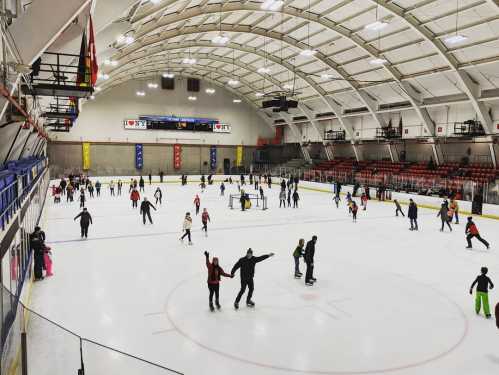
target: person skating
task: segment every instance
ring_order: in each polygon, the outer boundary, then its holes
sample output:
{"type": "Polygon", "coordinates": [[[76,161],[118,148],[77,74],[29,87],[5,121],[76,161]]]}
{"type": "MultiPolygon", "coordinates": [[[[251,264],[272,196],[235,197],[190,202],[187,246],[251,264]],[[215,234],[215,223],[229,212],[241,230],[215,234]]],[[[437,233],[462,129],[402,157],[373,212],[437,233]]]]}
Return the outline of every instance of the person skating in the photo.
{"type": "Polygon", "coordinates": [[[291,207],[291,201],[292,191],[290,187],[288,187],[287,199],[287,203],[288,207],[291,207]]]}
{"type": "Polygon", "coordinates": [[[293,199],[293,208],[298,208],[299,195],[296,189],[293,193],[292,197],[293,199]]]}
{"type": "Polygon", "coordinates": [[[86,207],[85,206],[86,198],[84,189],[82,188],[80,191],[79,201],[80,203],[80,208],[86,207]]]}
{"type": "Polygon", "coordinates": [[[405,215],[402,209],[400,204],[397,199],[394,199],[394,204],[396,205],[396,209],[395,213],[398,218],[399,214],[398,216],[399,212],[400,212],[403,217],[405,217],[405,215]]]}
{"type": "Polygon", "coordinates": [[[152,183],[152,176],[150,172],[148,176],[149,185],[153,184],[152,183]]]}
{"type": "Polygon", "coordinates": [[[161,187],[157,187],[157,188],[154,194],[155,202],[155,204],[158,204],[158,201],[161,206],[162,202],[162,192],[160,188],[161,187]]]}
{"type": "Polygon", "coordinates": [[[134,182],[133,178],[131,178],[129,184],[129,193],[131,193],[134,188],[134,182]]]}
{"type": "Polygon", "coordinates": [[[73,199],[74,190],[73,185],[70,183],[69,182],[66,188],[67,196],[67,202],[73,202],[74,198],[73,199]]]}
{"type": "Polygon", "coordinates": [[[476,284],[477,286],[476,290],[475,305],[475,310],[476,314],[479,314],[482,306],[483,306],[483,310],[486,317],[488,320],[491,316],[488,298],[488,292],[489,288],[493,289],[494,285],[488,276],[486,276],[488,272],[488,267],[481,267],[481,274],[475,279],[470,288],[469,292],[473,295],[473,290],[476,284]]]}
{"type": "Polygon", "coordinates": [[[264,191],[261,185],[259,189],[260,197],[263,201],[264,199],[264,191]]]}
{"type": "Polygon", "coordinates": [[[286,190],[286,182],[283,178],[281,181],[280,187],[281,185],[281,190],[286,190]]]}
{"type": "Polygon", "coordinates": [[[238,269],[240,269],[241,288],[238,294],[234,303],[235,309],[238,309],[240,300],[248,287],[248,294],[246,299],[246,303],[248,307],[254,307],[255,303],[252,301],[252,297],[254,289],[254,282],[255,264],[275,255],[271,253],[257,257],[253,257],[253,252],[251,248],[249,248],[245,257],[240,258],[233,267],[231,271],[231,276],[233,277],[238,269]]]}
{"type": "Polygon", "coordinates": [[[87,208],[83,208],[83,210],[74,218],[74,222],[76,219],[80,218],[81,238],[85,237],[86,239],[88,236],[88,229],[90,224],[93,224],[91,215],[90,214],[87,210],[87,208]]]}
{"type": "Polygon", "coordinates": [[[459,224],[459,206],[457,200],[456,201],[453,197],[450,202],[449,208],[453,211],[455,219],[455,224],[459,224]]]}
{"type": "Polygon", "coordinates": [[[111,196],[115,196],[115,184],[113,180],[112,179],[109,183],[110,194],[111,196]]]}
{"type": "Polygon", "coordinates": [[[339,203],[341,199],[340,198],[339,194],[335,194],[335,195],[333,199],[337,208],[339,208],[339,203]]]}
{"type": "Polygon", "coordinates": [[[121,179],[119,179],[117,183],[117,190],[118,196],[121,196],[122,192],[122,189],[123,183],[121,179]]]}
{"type": "Polygon", "coordinates": [[[241,174],[240,177],[241,186],[245,185],[245,178],[244,174],[241,174]]]}
{"type": "Polygon", "coordinates": [[[163,183],[164,177],[164,172],[162,171],[159,172],[160,179],[160,183],[163,183]]]}
{"type": "Polygon", "coordinates": [[[100,195],[101,187],[102,186],[99,180],[97,180],[95,184],[95,188],[97,197],[101,196],[100,195]]]}
{"type": "Polygon", "coordinates": [[[300,278],[302,277],[302,273],[301,273],[299,268],[299,264],[300,256],[301,258],[304,254],[304,249],[305,241],[304,239],[300,239],[298,245],[295,249],[293,253],[293,256],[295,265],[295,269],[294,274],[295,278],[300,278]]]}
{"type": "Polygon", "coordinates": [[[417,221],[418,213],[418,208],[416,204],[413,200],[413,199],[408,200],[410,201],[408,209],[408,217],[410,221],[410,229],[411,231],[415,230],[418,231],[418,225],[417,221]]]}
{"type": "Polygon", "coordinates": [[[133,188],[132,191],[130,195],[130,199],[132,202],[132,208],[136,208],[138,207],[138,203],[137,203],[140,199],[140,195],[137,189],[133,188]]]}
{"type": "Polygon", "coordinates": [[[206,188],[206,184],[205,182],[201,182],[199,185],[201,190],[201,193],[204,193],[206,188]]]}
{"type": "Polygon", "coordinates": [[[362,205],[364,212],[367,208],[367,196],[364,191],[364,193],[361,194],[361,207],[362,205]]]}
{"type": "Polygon", "coordinates": [[[93,182],[89,182],[87,186],[87,189],[89,193],[89,195],[92,199],[94,196],[94,187],[92,183],[93,182]]]}
{"type": "Polygon", "coordinates": [[[240,198],[241,210],[244,211],[246,210],[246,197],[244,189],[241,190],[240,198]]]}
{"type": "Polygon", "coordinates": [[[65,179],[63,178],[65,177],[63,177],[60,182],[60,183],[59,187],[60,185],[62,195],[65,195],[66,187],[67,187],[67,183],[65,179]]]}
{"type": "Polygon", "coordinates": [[[202,214],[201,218],[202,222],[203,225],[202,230],[204,230],[206,238],[208,236],[207,233],[207,228],[208,222],[211,222],[211,220],[208,212],[206,208],[204,208],[202,214]]]}
{"type": "Polygon", "coordinates": [[[314,235],[311,240],[307,242],[304,255],[304,260],[306,264],[306,268],[305,283],[308,286],[312,286],[316,280],[313,276],[314,266],[315,246],[317,241],[317,237],[318,236],[314,235]]]}
{"type": "Polygon", "coordinates": [[[193,202],[195,206],[196,214],[197,215],[199,214],[200,206],[200,199],[198,195],[196,194],[195,198],[193,202]]]}
{"type": "Polygon", "coordinates": [[[353,222],[356,222],[358,209],[358,206],[355,201],[352,201],[352,208],[351,206],[352,212],[352,216],[353,222]]]}
{"type": "Polygon", "coordinates": [[[139,183],[139,190],[140,192],[144,192],[145,190],[145,184],[144,180],[142,176],[140,176],[139,183]]]}
{"type": "Polygon", "coordinates": [[[33,251],[34,261],[34,273],[35,281],[43,280],[44,256],[44,244],[46,236],[39,226],[36,226],[34,232],[30,236],[30,246],[33,251]]]}
{"type": "Polygon", "coordinates": [[[220,195],[223,196],[224,196],[225,188],[224,182],[222,182],[220,186],[220,195]]]}
{"type": "Polygon", "coordinates": [[[271,175],[268,175],[267,180],[268,188],[270,189],[272,185],[272,179],[271,175]]]}
{"type": "Polygon", "coordinates": [[[283,207],[286,208],[286,193],[284,189],[281,189],[279,196],[280,204],[279,203],[279,208],[283,207]]]}
{"type": "Polygon", "coordinates": [[[150,203],[147,198],[148,197],[144,197],[140,207],[140,213],[142,214],[143,218],[143,223],[145,226],[146,222],[146,215],[148,219],[151,225],[153,223],[150,212],[150,208],[153,208],[156,212],[156,210],[155,206],[150,203]]]}
{"type": "Polygon", "coordinates": [[[257,190],[258,190],[259,180],[260,179],[256,178],[254,180],[254,189],[257,190]]]}
{"type": "Polygon", "coordinates": [[[191,233],[192,223],[192,219],[189,212],[187,212],[184,219],[183,223],[183,227],[184,234],[181,236],[180,241],[183,241],[186,236],[188,237],[189,245],[192,245],[191,233]]]}
{"type": "Polygon", "coordinates": [[[467,218],[467,222],[465,230],[466,238],[468,246],[466,248],[471,250],[472,246],[471,239],[475,237],[476,238],[485,245],[488,250],[490,247],[489,243],[484,239],[480,236],[478,229],[476,225],[473,221],[471,216],[467,218]]]}
{"type": "Polygon", "coordinates": [[[218,310],[222,307],[219,302],[219,287],[221,279],[221,276],[232,278],[235,276],[230,274],[225,273],[222,268],[219,264],[219,259],[216,257],[213,258],[212,262],[209,261],[209,254],[206,250],[204,253],[206,261],[206,266],[208,270],[208,279],[207,281],[209,293],[209,307],[212,312],[215,310],[213,303],[213,295],[215,295],[215,305],[218,310]]]}
{"type": "Polygon", "coordinates": [[[444,203],[442,203],[441,207],[438,213],[437,212],[437,217],[440,217],[441,219],[441,227],[440,231],[444,231],[444,226],[446,223],[449,228],[451,232],[452,230],[452,228],[449,221],[448,210],[448,205],[447,205],[444,203]]]}

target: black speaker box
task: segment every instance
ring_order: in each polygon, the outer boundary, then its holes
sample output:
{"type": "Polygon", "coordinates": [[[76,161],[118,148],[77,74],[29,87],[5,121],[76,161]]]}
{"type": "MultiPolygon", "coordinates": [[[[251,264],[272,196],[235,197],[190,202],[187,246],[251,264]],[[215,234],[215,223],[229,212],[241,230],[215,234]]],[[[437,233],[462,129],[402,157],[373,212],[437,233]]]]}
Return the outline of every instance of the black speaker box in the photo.
{"type": "Polygon", "coordinates": [[[187,91],[192,92],[199,92],[200,90],[200,83],[199,79],[193,78],[188,78],[187,81],[187,91]]]}
{"type": "Polygon", "coordinates": [[[175,86],[175,82],[174,78],[168,78],[162,77],[161,80],[161,86],[163,90],[174,90],[175,86]]]}

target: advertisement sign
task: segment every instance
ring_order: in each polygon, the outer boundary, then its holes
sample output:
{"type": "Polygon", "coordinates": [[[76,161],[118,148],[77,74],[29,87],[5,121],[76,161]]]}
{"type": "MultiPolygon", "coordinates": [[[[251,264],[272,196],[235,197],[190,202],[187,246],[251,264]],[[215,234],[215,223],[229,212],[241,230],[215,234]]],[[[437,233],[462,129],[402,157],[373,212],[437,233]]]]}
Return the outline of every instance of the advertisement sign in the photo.
{"type": "Polygon", "coordinates": [[[141,144],[136,144],[135,147],[135,161],[136,169],[142,169],[143,167],[143,145],[141,144]]]}
{"type": "Polygon", "coordinates": [[[181,168],[181,156],[182,146],[179,144],[174,144],[173,149],[174,154],[173,157],[174,165],[174,169],[178,169],[177,170],[181,168]]]}
{"type": "Polygon", "coordinates": [[[145,120],[141,120],[127,119],[129,120],[124,120],[124,128],[130,130],[147,130],[147,121],[145,120]]]}
{"type": "Polygon", "coordinates": [[[210,166],[211,170],[215,170],[217,166],[217,149],[214,145],[210,147],[210,166]]]}
{"type": "Polygon", "coordinates": [[[222,124],[218,123],[213,125],[213,132],[218,133],[231,133],[231,126],[227,124],[222,124]]]}
{"type": "Polygon", "coordinates": [[[82,143],[82,161],[83,167],[82,165],[83,170],[89,170],[90,168],[91,163],[90,158],[90,144],[89,142],[86,142],[82,143]]]}

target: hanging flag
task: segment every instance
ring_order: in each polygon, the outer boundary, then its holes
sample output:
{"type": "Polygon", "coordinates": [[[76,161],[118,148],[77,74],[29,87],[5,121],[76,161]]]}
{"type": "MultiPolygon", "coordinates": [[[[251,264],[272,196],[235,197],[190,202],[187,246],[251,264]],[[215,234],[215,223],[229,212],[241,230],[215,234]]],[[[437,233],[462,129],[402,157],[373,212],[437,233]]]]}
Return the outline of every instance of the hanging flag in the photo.
{"type": "Polygon", "coordinates": [[[87,46],[86,29],[83,34],[81,43],[78,63],[78,67],[76,80],[76,84],[79,86],[85,86],[87,81],[86,79],[87,69],[87,63],[86,59],[87,53],[87,46]]]}
{"type": "Polygon", "coordinates": [[[143,159],[143,145],[141,144],[136,144],[135,147],[135,163],[136,169],[142,169],[144,160],[143,159]]]}
{"type": "Polygon", "coordinates": [[[214,145],[213,144],[210,148],[210,167],[212,171],[216,170],[217,164],[217,147],[214,145]]]}
{"type": "Polygon", "coordinates": [[[90,156],[90,143],[88,142],[84,142],[82,145],[82,158],[83,170],[89,170],[90,168],[91,163],[90,156]]]}
{"type": "Polygon", "coordinates": [[[173,154],[174,162],[174,169],[178,169],[177,170],[181,168],[181,156],[182,146],[179,144],[174,144],[173,148],[174,156],[173,154]]]}
{"type": "Polygon", "coordinates": [[[236,149],[236,167],[238,167],[242,166],[243,162],[243,147],[242,145],[238,145],[236,149]]]}
{"type": "Polygon", "coordinates": [[[98,70],[98,66],[96,50],[94,31],[93,24],[92,16],[90,16],[89,23],[89,39],[88,54],[90,57],[90,65],[91,75],[90,82],[93,87],[97,80],[98,70]]]}

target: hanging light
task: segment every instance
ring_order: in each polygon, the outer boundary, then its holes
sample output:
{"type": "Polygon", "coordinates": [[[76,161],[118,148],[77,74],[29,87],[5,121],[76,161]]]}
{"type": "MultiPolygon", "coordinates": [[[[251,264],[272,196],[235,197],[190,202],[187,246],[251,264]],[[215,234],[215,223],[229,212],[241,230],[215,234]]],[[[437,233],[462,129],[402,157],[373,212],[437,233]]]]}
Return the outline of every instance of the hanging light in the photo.
{"type": "Polygon", "coordinates": [[[196,101],[197,99],[197,97],[195,96],[189,96],[188,99],[190,101],[196,101]]]}
{"type": "Polygon", "coordinates": [[[260,92],[256,92],[255,95],[257,97],[263,97],[264,95],[264,94],[260,92]]]}
{"type": "Polygon", "coordinates": [[[365,26],[364,29],[371,31],[379,31],[387,27],[388,25],[388,23],[386,22],[377,20],[377,21],[371,23],[365,26]]]}
{"type": "Polygon", "coordinates": [[[233,99],[233,103],[241,103],[241,99],[233,99]]]}
{"type": "Polygon", "coordinates": [[[257,72],[263,74],[269,74],[271,71],[271,69],[267,67],[261,67],[257,69],[257,72]]]}
{"type": "Polygon", "coordinates": [[[229,85],[234,86],[238,85],[239,83],[239,81],[235,79],[230,79],[228,82],[229,85]]]}
{"type": "Polygon", "coordinates": [[[160,86],[156,83],[154,83],[150,82],[149,84],[148,82],[148,88],[152,89],[156,89],[160,86]]]}
{"type": "Polygon", "coordinates": [[[142,97],[143,97],[147,94],[143,91],[140,90],[136,92],[136,95],[142,97]]]}
{"type": "Polygon", "coordinates": [[[333,75],[331,74],[321,74],[321,78],[324,79],[328,80],[329,79],[333,78],[333,75]]]}
{"type": "Polygon", "coordinates": [[[204,91],[208,94],[211,95],[215,93],[215,89],[211,88],[208,88],[204,91]]]}
{"type": "Polygon", "coordinates": [[[450,36],[444,38],[444,42],[445,42],[448,44],[453,45],[461,43],[467,40],[468,38],[468,37],[463,35],[457,34],[450,36]]]}
{"type": "Polygon", "coordinates": [[[309,49],[305,49],[300,52],[300,54],[301,56],[306,57],[311,57],[315,55],[317,51],[315,50],[309,49]]]}
{"type": "Polygon", "coordinates": [[[225,35],[220,34],[218,35],[217,35],[211,40],[213,44],[224,45],[228,43],[230,39],[229,38],[229,37],[225,35]]]}
{"type": "Polygon", "coordinates": [[[370,64],[375,65],[382,65],[388,62],[387,61],[387,60],[383,58],[374,58],[374,59],[369,60],[370,64]]]}
{"type": "Polygon", "coordinates": [[[170,79],[174,78],[174,74],[169,72],[166,72],[162,74],[163,79],[164,78],[168,78],[170,79]]]}
{"type": "Polygon", "coordinates": [[[189,57],[185,57],[182,61],[183,64],[193,65],[196,64],[197,60],[194,58],[189,57]]]}

